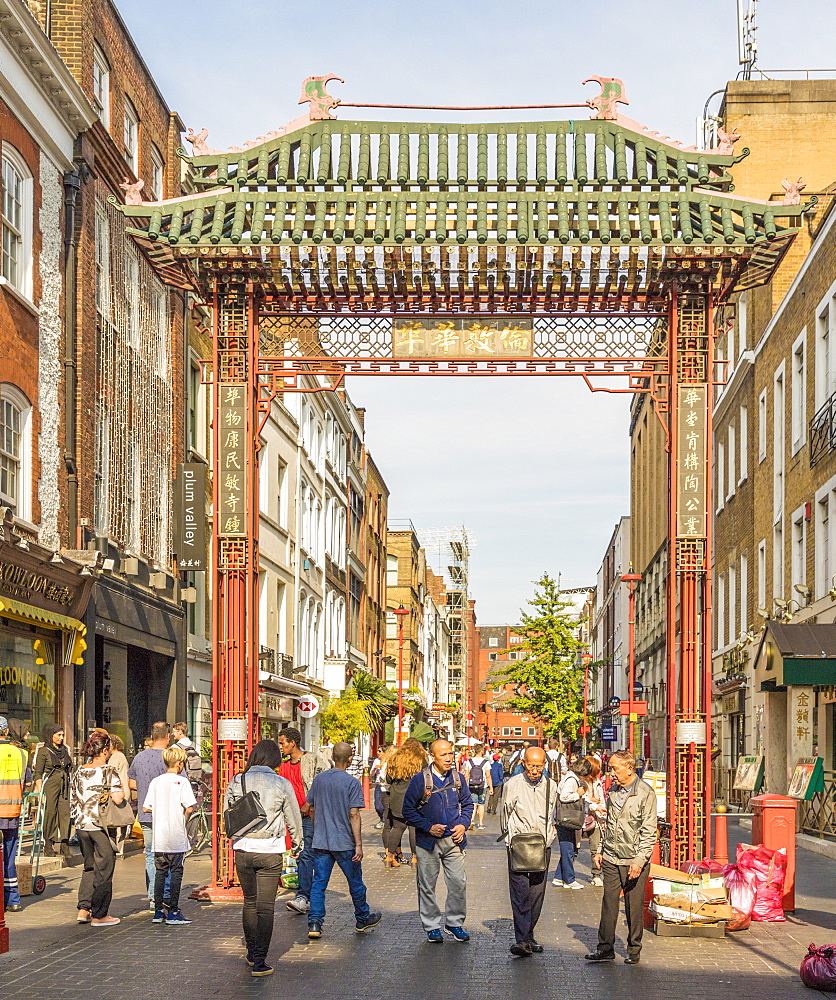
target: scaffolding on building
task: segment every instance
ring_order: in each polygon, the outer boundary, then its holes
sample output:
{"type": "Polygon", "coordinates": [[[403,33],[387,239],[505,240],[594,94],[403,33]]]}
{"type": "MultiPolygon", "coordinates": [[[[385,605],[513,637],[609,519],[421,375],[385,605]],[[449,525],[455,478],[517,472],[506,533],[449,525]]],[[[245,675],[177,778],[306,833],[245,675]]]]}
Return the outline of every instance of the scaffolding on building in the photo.
{"type": "Polygon", "coordinates": [[[450,633],[448,643],[448,688],[450,700],[465,706],[469,689],[468,664],[468,625],[469,567],[470,553],[476,543],[465,525],[454,526],[426,528],[419,531],[419,537],[426,554],[427,563],[444,582],[444,586],[450,633]]]}

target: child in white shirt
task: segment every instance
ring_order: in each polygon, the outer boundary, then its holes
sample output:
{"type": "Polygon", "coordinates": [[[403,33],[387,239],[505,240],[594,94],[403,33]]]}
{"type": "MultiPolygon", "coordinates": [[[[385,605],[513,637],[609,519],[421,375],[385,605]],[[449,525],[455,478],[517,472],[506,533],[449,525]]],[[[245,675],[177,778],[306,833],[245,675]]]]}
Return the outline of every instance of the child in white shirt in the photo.
{"type": "Polygon", "coordinates": [[[153,922],[179,925],[191,923],[179,910],[179,898],[182,881],[184,858],[190,847],[185,823],[193,811],[196,801],[190,781],[182,773],[186,760],[186,752],[176,745],[161,751],[167,772],[151,780],[143,807],[145,811],[152,813],[152,846],[155,858],[155,876],[154,891],[155,909],[153,922]],[[164,899],[167,894],[168,915],[164,910],[164,899]],[[165,891],[166,880],[170,876],[169,891],[165,891]]]}

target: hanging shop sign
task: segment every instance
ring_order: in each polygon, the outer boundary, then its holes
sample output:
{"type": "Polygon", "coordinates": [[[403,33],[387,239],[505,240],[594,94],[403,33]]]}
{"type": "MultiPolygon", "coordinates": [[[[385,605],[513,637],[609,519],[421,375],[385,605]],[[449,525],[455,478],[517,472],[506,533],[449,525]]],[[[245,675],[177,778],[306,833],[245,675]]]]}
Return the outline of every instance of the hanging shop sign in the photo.
{"type": "Polygon", "coordinates": [[[299,699],[297,711],[298,716],[305,718],[313,718],[318,712],[320,707],[319,700],[312,694],[307,694],[299,699]]]}
{"type": "Polygon", "coordinates": [[[392,340],[394,357],[446,357],[455,358],[478,357],[486,358],[525,357],[533,355],[533,320],[529,317],[494,319],[471,318],[467,319],[454,319],[439,317],[423,317],[419,319],[395,319],[393,323],[392,340]]]}
{"type": "Polygon", "coordinates": [[[205,508],[206,466],[202,463],[180,463],[178,468],[174,492],[174,531],[173,550],[177,557],[177,562],[180,569],[195,572],[202,572],[206,570],[206,523],[205,508]]]}
{"type": "Polygon", "coordinates": [[[220,383],[219,388],[220,397],[219,456],[219,481],[217,485],[218,505],[218,528],[220,536],[245,536],[247,532],[248,475],[247,450],[248,439],[247,402],[249,395],[248,383],[220,383]]]}
{"type": "Polygon", "coordinates": [[[705,472],[707,409],[707,386],[703,384],[682,385],[678,389],[679,416],[677,438],[677,536],[687,538],[705,538],[707,531],[706,491],[705,472]]]}
{"type": "Polygon", "coordinates": [[[4,561],[0,561],[0,592],[19,599],[28,600],[37,595],[49,602],[65,607],[71,605],[75,596],[73,590],[50,579],[44,575],[4,561]]]}

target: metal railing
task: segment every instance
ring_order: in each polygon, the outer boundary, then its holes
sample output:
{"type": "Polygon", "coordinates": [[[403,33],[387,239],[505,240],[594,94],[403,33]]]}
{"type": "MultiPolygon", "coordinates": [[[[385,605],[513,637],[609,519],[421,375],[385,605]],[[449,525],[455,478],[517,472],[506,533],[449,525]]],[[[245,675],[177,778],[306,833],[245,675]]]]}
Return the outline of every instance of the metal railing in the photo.
{"type": "Polygon", "coordinates": [[[811,800],[799,803],[799,823],[802,831],[822,839],[836,837],[836,770],[824,770],[824,776],[823,791],[816,794],[811,800]]]}
{"type": "Polygon", "coordinates": [[[809,425],[810,439],[810,467],[813,467],[828,454],[836,450],[836,392],[833,392],[812,418],[809,425]]]}

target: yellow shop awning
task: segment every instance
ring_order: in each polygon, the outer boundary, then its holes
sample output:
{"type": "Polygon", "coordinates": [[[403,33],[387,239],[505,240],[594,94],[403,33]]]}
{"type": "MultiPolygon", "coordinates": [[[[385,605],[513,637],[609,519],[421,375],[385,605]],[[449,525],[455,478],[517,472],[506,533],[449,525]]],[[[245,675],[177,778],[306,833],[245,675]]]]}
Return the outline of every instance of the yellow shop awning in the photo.
{"type": "Polygon", "coordinates": [[[87,647],[84,639],[87,629],[81,621],[72,617],[63,615],[4,597],[0,597],[0,614],[19,621],[36,624],[49,628],[60,630],[71,634],[72,638],[70,643],[68,663],[83,663],[83,652],[87,647]]]}

